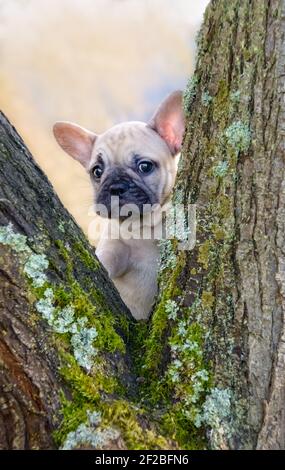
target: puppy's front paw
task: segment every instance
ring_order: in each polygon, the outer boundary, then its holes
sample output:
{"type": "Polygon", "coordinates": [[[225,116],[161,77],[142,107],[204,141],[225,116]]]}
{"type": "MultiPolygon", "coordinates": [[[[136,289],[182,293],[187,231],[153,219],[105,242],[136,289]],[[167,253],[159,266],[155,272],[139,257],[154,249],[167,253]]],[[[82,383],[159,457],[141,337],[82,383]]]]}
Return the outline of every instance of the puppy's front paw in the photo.
{"type": "Polygon", "coordinates": [[[108,273],[109,277],[112,278],[116,277],[117,273],[117,270],[115,265],[114,265],[112,257],[110,253],[102,252],[101,252],[96,253],[96,254],[99,260],[104,267],[108,273]]]}
{"type": "Polygon", "coordinates": [[[96,250],[96,254],[99,260],[107,271],[110,278],[113,279],[117,278],[123,275],[127,271],[129,263],[129,249],[122,249],[120,246],[120,249],[115,249],[111,250],[107,249],[96,250]]]}

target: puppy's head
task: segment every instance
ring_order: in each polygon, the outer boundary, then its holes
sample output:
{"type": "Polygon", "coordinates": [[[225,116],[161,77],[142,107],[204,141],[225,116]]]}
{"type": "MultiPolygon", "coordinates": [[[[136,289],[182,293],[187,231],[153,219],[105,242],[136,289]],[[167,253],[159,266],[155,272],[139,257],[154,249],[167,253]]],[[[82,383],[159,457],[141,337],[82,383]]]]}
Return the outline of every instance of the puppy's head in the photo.
{"type": "Polygon", "coordinates": [[[111,197],[117,197],[120,208],[126,205],[135,205],[142,214],[144,205],[164,204],[168,199],[174,185],[177,166],[177,155],[180,151],[184,132],[184,118],[182,104],[182,92],[176,90],[164,100],[148,123],[138,122],[126,122],[115,126],[99,136],[77,125],[67,122],[57,122],[53,128],[55,137],[60,146],[70,155],[81,163],[89,173],[95,191],[95,204],[106,206],[106,216],[111,217],[111,197]]]}

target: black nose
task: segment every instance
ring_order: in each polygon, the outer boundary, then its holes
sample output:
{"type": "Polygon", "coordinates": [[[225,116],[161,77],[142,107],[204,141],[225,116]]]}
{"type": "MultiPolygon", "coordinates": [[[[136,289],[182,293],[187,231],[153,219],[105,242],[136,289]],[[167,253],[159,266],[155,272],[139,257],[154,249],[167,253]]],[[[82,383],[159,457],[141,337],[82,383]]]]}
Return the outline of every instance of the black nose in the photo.
{"type": "Polygon", "coordinates": [[[126,182],[123,182],[119,183],[114,183],[110,185],[110,194],[114,196],[120,196],[127,192],[129,188],[129,184],[126,182]]]}

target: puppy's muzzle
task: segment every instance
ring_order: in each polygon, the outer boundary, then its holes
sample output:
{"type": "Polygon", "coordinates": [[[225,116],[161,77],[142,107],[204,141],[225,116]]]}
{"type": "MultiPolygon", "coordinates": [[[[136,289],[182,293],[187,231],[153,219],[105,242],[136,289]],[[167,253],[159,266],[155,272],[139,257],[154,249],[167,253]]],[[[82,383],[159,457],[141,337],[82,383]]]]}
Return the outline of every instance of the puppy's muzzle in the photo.
{"type": "Polygon", "coordinates": [[[110,195],[113,196],[122,196],[129,190],[130,186],[129,182],[118,182],[120,183],[115,183],[111,184],[109,188],[110,190],[110,195]]]}
{"type": "Polygon", "coordinates": [[[111,210],[111,197],[117,197],[119,201],[119,209],[128,204],[136,205],[139,213],[143,214],[143,206],[147,204],[154,204],[147,188],[143,188],[142,185],[139,185],[125,173],[114,170],[114,171],[107,176],[98,191],[97,196],[96,194],[95,210],[97,205],[103,205],[106,209],[106,213],[110,219],[112,217],[118,218],[119,214],[111,210]]]}

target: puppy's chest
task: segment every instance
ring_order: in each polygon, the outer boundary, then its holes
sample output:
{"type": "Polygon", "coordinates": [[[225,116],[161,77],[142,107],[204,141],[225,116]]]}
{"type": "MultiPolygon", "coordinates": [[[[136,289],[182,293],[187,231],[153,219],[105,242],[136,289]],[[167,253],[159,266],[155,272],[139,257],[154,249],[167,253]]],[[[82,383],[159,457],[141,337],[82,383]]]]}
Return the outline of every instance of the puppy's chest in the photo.
{"type": "Polygon", "coordinates": [[[120,288],[119,290],[132,295],[135,298],[138,294],[138,288],[145,297],[156,295],[157,278],[159,255],[159,250],[156,242],[149,240],[142,240],[138,241],[134,240],[128,240],[128,247],[130,251],[129,253],[128,266],[124,274],[121,276],[114,278],[114,283],[119,282],[120,288]]]}
{"type": "Polygon", "coordinates": [[[143,270],[145,269],[149,271],[157,271],[158,262],[159,258],[159,250],[156,242],[152,240],[129,240],[128,245],[130,249],[130,259],[129,270],[134,272],[143,270]]]}
{"type": "Polygon", "coordinates": [[[115,285],[120,293],[121,297],[129,308],[133,315],[138,320],[148,318],[149,313],[153,305],[154,299],[157,293],[157,278],[159,251],[156,243],[152,241],[141,241],[137,243],[133,240],[129,245],[130,251],[130,255],[128,268],[125,273],[121,276],[113,279],[115,285]]]}

